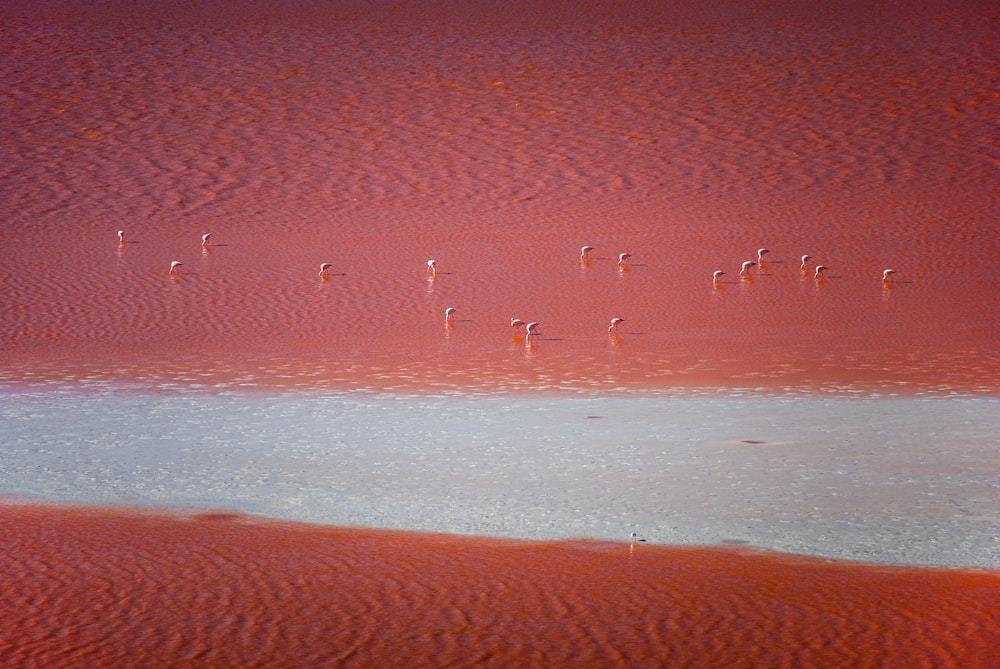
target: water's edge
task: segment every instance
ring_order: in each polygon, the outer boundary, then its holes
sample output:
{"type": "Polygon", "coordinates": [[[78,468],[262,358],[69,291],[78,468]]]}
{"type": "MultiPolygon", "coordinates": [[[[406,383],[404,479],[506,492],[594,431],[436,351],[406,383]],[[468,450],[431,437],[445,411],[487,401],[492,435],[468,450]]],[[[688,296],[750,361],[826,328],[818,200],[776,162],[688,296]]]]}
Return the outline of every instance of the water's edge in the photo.
{"type": "Polygon", "coordinates": [[[511,394],[476,397],[348,393],[202,394],[62,390],[57,392],[10,392],[0,395],[1,491],[13,498],[62,503],[227,509],[254,515],[312,523],[541,540],[581,538],[627,542],[632,531],[653,544],[736,545],[873,563],[1000,568],[1000,514],[997,509],[995,435],[1000,427],[1000,400],[993,398],[867,398],[738,395],[694,396],[625,393],[601,396],[511,394]]]}

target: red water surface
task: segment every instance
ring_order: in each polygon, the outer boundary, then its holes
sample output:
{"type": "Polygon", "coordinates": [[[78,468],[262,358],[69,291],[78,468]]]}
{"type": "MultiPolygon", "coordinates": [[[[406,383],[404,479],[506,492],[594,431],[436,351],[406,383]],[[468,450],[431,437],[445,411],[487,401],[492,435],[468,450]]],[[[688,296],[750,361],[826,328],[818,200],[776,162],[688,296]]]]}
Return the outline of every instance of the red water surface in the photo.
{"type": "MultiPolygon", "coordinates": [[[[0,382],[109,379],[184,386],[491,390],[716,387],[996,393],[1000,387],[996,285],[1000,260],[996,118],[997,8],[984,2],[670,2],[397,3],[302,0],[190,2],[7,0],[0,5],[0,290],[0,382]],[[511,317],[541,322],[542,336],[527,341],[507,325],[511,317]],[[802,253],[831,268],[820,282],[798,268],[802,253]],[[743,281],[737,271],[762,246],[768,262],[743,281]],[[586,265],[577,257],[584,243],[597,249],[586,265]],[[614,316],[626,319],[620,334],[606,331],[614,316]],[[184,263],[178,279],[166,274],[173,259],[184,263]],[[880,281],[886,267],[898,270],[894,285],[880,281]],[[614,259],[627,250],[633,263],[620,269],[614,259]],[[432,257],[440,270],[431,281],[424,265],[432,257]]],[[[225,516],[185,518],[34,507],[2,508],[0,663],[6,666],[591,666],[988,667],[998,646],[998,578],[994,573],[871,568],[748,552],[579,543],[527,544],[282,525],[225,516]]]]}
{"type": "Polygon", "coordinates": [[[0,268],[5,306],[0,316],[0,380],[89,378],[229,386],[505,389],[705,386],[996,393],[1000,385],[996,280],[1000,266],[996,132],[997,9],[988,3],[750,3],[532,3],[530,10],[495,2],[435,4],[433,9],[381,3],[275,0],[255,3],[29,2],[4,2],[0,155],[0,268]],[[529,341],[508,326],[511,317],[540,322],[542,335],[529,341]],[[771,251],[747,281],[737,271],[761,246],[771,251]],[[587,265],[577,258],[584,243],[597,248],[587,265]],[[606,331],[614,316],[626,319],[618,336],[606,331]],[[180,279],[167,277],[172,260],[184,262],[180,279]],[[817,263],[830,268],[822,282],[811,277],[817,263]],[[895,284],[882,285],[884,268],[896,269],[895,284]],[[631,267],[616,266],[619,252],[632,253],[631,267]],[[437,259],[439,273],[429,281],[425,262],[437,259]],[[798,269],[802,253],[814,257],[806,274],[798,269]],[[318,277],[320,262],[333,263],[329,279],[318,277]],[[727,272],[717,289],[710,280],[715,269],[727,272]],[[447,307],[457,308],[455,323],[444,324],[447,307]]]}
{"type": "Polygon", "coordinates": [[[590,542],[535,543],[305,526],[265,521],[224,513],[175,516],[136,512],[12,505],[0,507],[0,664],[9,667],[141,666],[146,667],[384,667],[388,666],[519,667],[961,667],[994,667],[1000,630],[1000,576],[997,572],[874,567],[736,549],[679,548],[590,542]]]}

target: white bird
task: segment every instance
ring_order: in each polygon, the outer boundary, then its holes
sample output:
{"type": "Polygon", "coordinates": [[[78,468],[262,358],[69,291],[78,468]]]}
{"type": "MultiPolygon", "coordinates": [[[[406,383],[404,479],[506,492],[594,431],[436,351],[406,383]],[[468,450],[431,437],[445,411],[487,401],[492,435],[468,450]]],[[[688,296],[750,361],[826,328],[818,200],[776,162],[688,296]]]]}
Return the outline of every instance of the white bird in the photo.
{"type": "Polygon", "coordinates": [[[763,261],[763,256],[768,253],[769,253],[769,249],[765,248],[761,248],[757,250],[757,262],[760,263],[763,261]]]}
{"type": "Polygon", "coordinates": [[[538,330],[540,323],[536,322],[531,322],[526,324],[526,336],[540,335],[540,332],[538,330]]]}
{"type": "Polygon", "coordinates": [[[180,261],[175,261],[177,260],[171,262],[169,274],[171,276],[177,276],[177,269],[184,264],[180,261]]]}
{"type": "Polygon", "coordinates": [[[627,262],[632,256],[628,252],[624,252],[619,255],[618,262],[619,266],[624,266],[627,262]]]}
{"type": "Polygon", "coordinates": [[[594,250],[594,248],[586,245],[581,247],[581,254],[580,256],[581,260],[585,260],[589,259],[589,253],[594,250]]]}
{"type": "Polygon", "coordinates": [[[521,319],[513,318],[513,316],[510,320],[510,325],[512,328],[521,326],[525,324],[521,319]]]}
{"type": "Polygon", "coordinates": [[[320,265],[319,274],[319,276],[326,278],[326,272],[332,267],[332,263],[325,262],[320,265]]]}
{"type": "Polygon", "coordinates": [[[618,331],[620,323],[624,322],[624,319],[620,317],[614,317],[611,321],[610,326],[608,332],[613,333],[618,331]]]}
{"type": "Polygon", "coordinates": [[[888,283],[892,281],[891,275],[897,273],[892,269],[885,269],[882,275],[882,279],[883,283],[888,283]]]}
{"type": "Polygon", "coordinates": [[[725,275],[725,272],[721,270],[717,270],[713,272],[713,284],[718,284],[719,281],[721,276],[725,275]]]}
{"type": "Polygon", "coordinates": [[[454,307],[450,307],[445,310],[446,323],[452,322],[454,313],[458,310],[454,307]]]}
{"type": "Polygon", "coordinates": [[[118,229],[117,234],[119,240],[119,244],[121,245],[125,243],[125,231],[123,230],[119,230],[118,229]]]}
{"type": "Polygon", "coordinates": [[[436,261],[432,259],[427,261],[427,266],[431,276],[436,276],[436,261]]]}
{"type": "Polygon", "coordinates": [[[807,269],[807,265],[808,261],[812,259],[811,255],[805,254],[801,256],[801,264],[800,266],[801,270],[806,271],[807,269]]]}
{"type": "Polygon", "coordinates": [[[829,268],[823,265],[820,265],[815,268],[814,278],[818,279],[822,278],[821,274],[829,268]]]}
{"type": "Polygon", "coordinates": [[[757,264],[756,262],[749,260],[743,262],[741,267],[740,276],[744,277],[748,277],[749,275],[750,268],[757,264]]]}
{"type": "Polygon", "coordinates": [[[209,245],[209,242],[212,236],[212,233],[207,233],[202,236],[202,246],[205,247],[209,245]]]}

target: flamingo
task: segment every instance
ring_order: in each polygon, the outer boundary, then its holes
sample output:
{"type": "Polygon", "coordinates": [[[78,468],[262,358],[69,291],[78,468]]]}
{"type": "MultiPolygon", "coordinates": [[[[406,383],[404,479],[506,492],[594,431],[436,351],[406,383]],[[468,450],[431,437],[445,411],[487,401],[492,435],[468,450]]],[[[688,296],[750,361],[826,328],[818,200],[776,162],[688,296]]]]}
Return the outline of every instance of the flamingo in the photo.
{"type": "Polygon", "coordinates": [[[531,322],[526,324],[526,336],[537,336],[541,334],[538,330],[540,323],[536,322],[531,322]]]}
{"type": "Polygon", "coordinates": [[[815,268],[814,278],[818,279],[822,278],[821,274],[829,268],[823,265],[820,265],[815,268]]]}
{"type": "Polygon", "coordinates": [[[627,262],[632,256],[628,252],[624,252],[619,255],[618,262],[619,266],[624,266],[627,262]]]}
{"type": "Polygon", "coordinates": [[[897,273],[892,269],[885,269],[882,274],[882,279],[883,283],[891,283],[892,279],[891,275],[897,273]]]}
{"type": "Polygon", "coordinates": [[[725,272],[721,270],[717,270],[713,272],[713,284],[717,286],[721,276],[725,275],[725,272]]]}
{"type": "Polygon", "coordinates": [[[171,262],[169,274],[171,276],[178,276],[178,271],[177,271],[179,267],[183,266],[183,262],[175,260],[171,262]]]}
{"type": "Polygon", "coordinates": [[[457,310],[455,307],[450,307],[445,310],[445,317],[446,323],[451,323],[453,320],[453,316],[457,310]]]}
{"type": "Polygon", "coordinates": [[[207,233],[202,236],[202,245],[203,247],[207,247],[212,236],[212,233],[207,233]]]}
{"type": "Polygon", "coordinates": [[[332,263],[325,262],[320,265],[319,276],[326,278],[326,271],[332,268],[332,263]]]}
{"type": "Polygon", "coordinates": [[[594,248],[586,245],[581,247],[581,254],[580,256],[581,260],[589,260],[589,253],[594,250],[594,248]]]}
{"type": "Polygon", "coordinates": [[[521,319],[513,318],[513,316],[510,320],[510,325],[512,328],[519,327],[526,324],[521,319]]]}
{"type": "Polygon", "coordinates": [[[624,322],[624,319],[620,317],[614,317],[611,322],[608,332],[611,333],[618,332],[620,323],[624,322]]]}
{"type": "Polygon", "coordinates": [[[803,272],[807,271],[807,263],[812,258],[809,254],[805,254],[801,256],[801,263],[800,268],[803,272]]]}
{"type": "Polygon", "coordinates": [[[769,253],[769,249],[765,248],[761,248],[757,250],[757,262],[762,264],[763,260],[763,256],[768,253],[769,253]]]}
{"type": "Polygon", "coordinates": [[[124,245],[125,241],[125,231],[123,230],[119,230],[118,229],[117,234],[119,241],[119,245],[124,245]]]}
{"type": "Polygon", "coordinates": [[[436,276],[436,261],[432,259],[427,261],[427,265],[429,272],[432,277],[436,276]]]}
{"type": "Polygon", "coordinates": [[[743,262],[741,267],[740,276],[745,278],[749,277],[750,268],[757,264],[756,262],[749,260],[743,262]]]}

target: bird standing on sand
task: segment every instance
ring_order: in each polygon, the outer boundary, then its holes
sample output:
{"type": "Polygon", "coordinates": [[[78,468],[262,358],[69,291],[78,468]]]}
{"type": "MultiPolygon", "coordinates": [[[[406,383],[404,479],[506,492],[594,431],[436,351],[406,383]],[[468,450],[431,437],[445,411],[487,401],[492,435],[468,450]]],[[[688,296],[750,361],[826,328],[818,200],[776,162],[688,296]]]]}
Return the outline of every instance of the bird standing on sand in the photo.
{"type": "Polygon", "coordinates": [[[814,279],[822,279],[822,273],[829,269],[825,265],[820,265],[815,268],[814,279]]]}
{"type": "Polygon", "coordinates": [[[713,272],[713,285],[718,285],[721,276],[725,275],[725,272],[721,270],[717,270],[713,272]]]}
{"type": "Polygon", "coordinates": [[[608,330],[609,333],[614,333],[619,331],[619,327],[620,323],[624,322],[624,319],[620,317],[614,317],[611,321],[610,326],[608,330]]]}
{"type": "Polygon", "coordinates": [[[536,322],[531,322],[526,324],[526,336],[537,336],[541,334],[538,330],[540,323],[536,322]]]}
{"type": "Polygon", "coordinates": [[[894,269],[885,269],[882,274],[882,280],[883,284],[890,283],[892,282],[892,275],[896,273],[894,269]]]}
{"type": "Polygon", "coordinates": [[[171,262],[169,274],[171,276],[177,276],[179,267],[183,266],[183,263],[175,260],[171,262]]]}
{"type": "Polygon", "coordinates": [[[319,274],[320,277],[326,278],[327,276],[326,272],[332,267],[332,263],[325,262],[320,265],[319,274]]]}
{"type": "Polygon", "coordinates": [[[765,248],[761,248],[757,250],[757,262],[762,264],[763,260],[763,256],[768,253],[769,253],[769,249],[765,248]]]}
{"type": "Polygon", "coordinates": [[[580,256],[581,260],[589,260],[589,253],[594,250],[594,248],[586,245],[581,248],[581,254],[580,256]]]}
{"type": "Polygon", "coordinates": [[[755,261],[747,260],[742,263],[740,274],[741,277],[748,278],[749,276],[750,268],[757,264],[755,261]]]}

